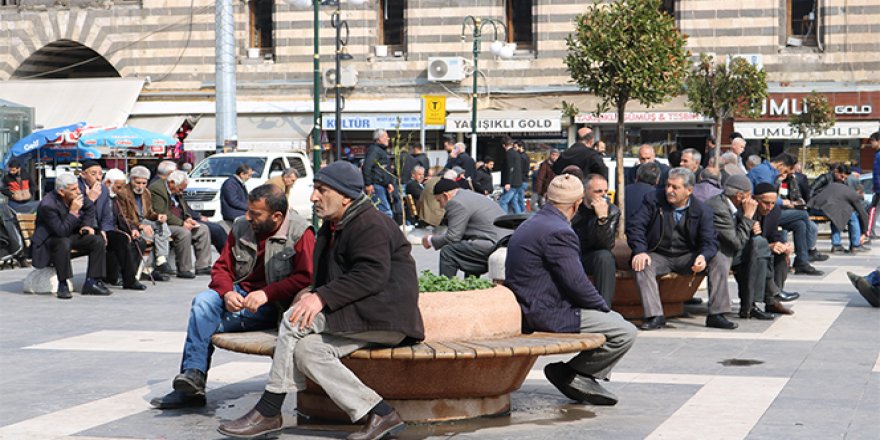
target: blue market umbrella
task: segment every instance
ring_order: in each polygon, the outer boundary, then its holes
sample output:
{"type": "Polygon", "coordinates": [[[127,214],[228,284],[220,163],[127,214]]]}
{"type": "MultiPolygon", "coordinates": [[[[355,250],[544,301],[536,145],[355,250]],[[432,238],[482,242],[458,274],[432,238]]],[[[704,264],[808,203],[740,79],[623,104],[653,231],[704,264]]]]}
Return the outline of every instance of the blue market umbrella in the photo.
{"type": "Polygon", "coordinates": [[[51,145],[55,145],[66,133],[74,132],[86,125],[84,121],[75,124],[36,131],[21,139],[13,145],[4,157],[2,164],[4,169],[7,168],[8,163],[11,158],[23,156],[51,145]]]}
{"type": "Polygon", "coordinates": [[[101,146],[113,148],[136,149],[160,149],[163,153],[166,147],[177,145],[177,140],[169,136],[133,127],[124,127],[91,133],[82,136],[78,141],[78,145],[85,147],[92,147],[101,146]]]}

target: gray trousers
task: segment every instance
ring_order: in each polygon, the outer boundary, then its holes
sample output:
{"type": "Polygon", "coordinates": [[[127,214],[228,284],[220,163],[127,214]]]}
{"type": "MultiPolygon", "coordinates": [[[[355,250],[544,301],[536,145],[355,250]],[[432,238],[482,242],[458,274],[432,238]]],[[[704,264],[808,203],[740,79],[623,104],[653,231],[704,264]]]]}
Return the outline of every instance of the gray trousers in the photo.
{"type": "Polygon", "coordinates": [[[751,304],[762,300],[765,292],[770,258],[771,254],[767,240],[759,235],[751,238],[744,248],[733,257],[731,267],[736,270],[735,277],[738,288],[741,310],[748,310],[751,304]]]}
{"type": "MultiPolygon", "coordinates": [[[[691,274],[691,266],[696,254],[687,254],[675,257],[670,257],[650,252],[651,262],[643,271],[635,272],[636,280],[646,317],[663,316],[663,310],[656,277],[672,272],[683,274],[691,274]]],[[[710,285],[709,292],[709,315],[725,313],[730,311],[729,289],[718,289],[717,293],[710,285]]],[[[714,275],[718,279],[726,279],[729,271],[729,262],[725,262],[723,258],[718,258],[716,257],[708,260],[708,275],[711,280],[714,275]]]]}
{"type": "Polygon", "coordinates": [[[153,249],[156,260],[166,260],[169,254],[169,240],[171,236],[171,232],[167,223],[160,223],[144,219],[141,224],[151,226],[155,232],[151,235],[144,234],[144,238],[153,242],[153,249]]]}
{"type": "Polygon", "coordinates": [[[439,268],[439,274],[448,277],[455,277],[459,269],[467,275],[473,275],[478,276],[488,271],[488,259],[490,255],[495,248],[495,244],[489,240],[475,239],[477,240],[464,240],[447,244],[440,249],[439,268]]]}
{"type": "Polygon", "coordinates": [[[393,346],[398,344],[406,337],[402,333],[391,331],[374,331],[336,334],[326,332],[326,320],[323,313],[319,313],[315,318],[310,328],[304,329],[292,326],[289,319],[292,309],[287,309],[280,324],[272,365],[265,390],[275,393],[288,393],[306,390],[306,376],[320,386],[337,406],[348,414],[353,423],[365,415],[382,400],[381,396],[367,386],[339,360],[358,349],[373,345],[393,346]]]}
{"type": "Polygon", "coordinates": [[[169,226],[173,243],[177,268],[178,271],[193,271],[193,265],[192,256],[194,250],[196,258],[195,268],[198,269],[210,268],[211,250],[210,232],[206,226],[202,225],[200,227],[189,230],[181,226],[169,226]]]}
{"type": "Polygon", "coordinates": [[[593,377],[599,380],[607,379],[612,369],[617,363],[629,350],[633,344],[637,333],[637,328],[616,312],[612,311],[607,313],[595,310],[581,309],[581,333],[600,333],[606,337],[606,342],[599,348],[592,350],[582,351],[569,361],[568,365],[580,374],[593,377]]]}

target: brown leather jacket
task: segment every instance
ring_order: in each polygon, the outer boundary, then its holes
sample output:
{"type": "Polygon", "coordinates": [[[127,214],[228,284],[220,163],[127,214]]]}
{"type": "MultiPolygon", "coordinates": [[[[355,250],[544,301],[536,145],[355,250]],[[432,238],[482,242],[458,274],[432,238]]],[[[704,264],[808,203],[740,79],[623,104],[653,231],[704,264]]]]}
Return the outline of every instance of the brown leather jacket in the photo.
{"type": "MultiPolygon", "coordinates": [[[[158,217],[158,213],[153,210],[152,203],[152,197],[151,192],[146,188],[141,196],[141,199],[143,207],[143,218],[152,221],[157,221],[158,217]]],[[[132,190],[131,197],[133,198],[131,199],[136,209],[136,202],[134,198],[135,196],[132,190]]]]}

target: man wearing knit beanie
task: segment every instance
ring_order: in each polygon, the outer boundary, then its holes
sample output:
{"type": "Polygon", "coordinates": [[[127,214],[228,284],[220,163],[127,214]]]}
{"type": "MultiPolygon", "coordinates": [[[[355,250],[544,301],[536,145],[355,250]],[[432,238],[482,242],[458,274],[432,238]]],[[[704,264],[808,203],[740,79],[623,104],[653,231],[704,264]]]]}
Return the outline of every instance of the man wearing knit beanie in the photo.
{"type": "Polygon", "coordinates": [[[579,240],[570,223],[583,200],[584,186],[580,179],[572,175],[559,175],[551,181],[546,192],[547,204],[517,228],[509,242],[505,271],[506,276],[505,285],[513,291],[521,307],[523,332],[601,333],[607,338],[604,345],[594,350],[583,351],[567,362],[551,363],[544,368],[545,377],[565,396],[578,402],[596,405],[616,405],[617,397],[598,382],[608,379],[612,368],[632,346],[637,330],[617,313],[612,311],[586,275],[580,260],[579,240]]]}
{"type": "Polygon", "coordinates": [[[765,285],[764,297],[765,311],[769,313],[782,314],[794,314],[791,309],[783,306],[780,302],[787,302],[797,300],[801,295],[797,292],[788,292],[783,290],[789,273],[789,261],[795,252],[795,244],[790,242],[786,243],[783,233],[780,229],[781,207],[777,202],[778,192],[774,185],[765,182],[755,185],[753,196],[759,204],[755,218],[758,225],[753,231],[766,239],[771,255],[769,262],[765,285]]]}
{"type": "Polygon", "coordinates": [[[740,302],[739,317],[745,319],[752,318],[771,321],[776,316],[759,309],[755,304],[758,294],[763,296],[770,256],[770,251],[767,240],[755,232],[757,202],[751,196],[752,186],[751,181],[743,174],[735,174],[728,177],[724,184],[723,193],[707,199],[705,204],[714,211],[713,222],[719,238],[719,250],[715,257],[725,269],[709,275],[709,287],[715,293],[728,290],[728,272],[732,268],[735,272],[740,302]]]}
{"type": "Polygon", "coordinates": [[[221,434],[237,438],[252,438],[281,431],[283,427],[281,408],[287,394],[305,390],[307,377],[326,391],[329,398],[355,422],[363,417],[366,421],[360,431],[351,434],[349,438],[378,439],[405,429],[405,424],[396,410],[380,396],[357,378],[339,359],[361,348],[379,346],[393,347],[405,340],[416,342],[424,339],[424,328],[418,306],[418,280],[410,244],[394,222],[374,207],[370,199],[363,192],[364,182],[358,169],[348,162],[336,161],[317,173],[311,200],[324,223],[318,232],[314,252],[314,284],[299,291],[282,319],[266,388],[256,406],[242,417],[222,424],[218,429],[221,434]]]}
{"type": "Polygon", "coordinates": [[[424,235],[421,243],[427,249],[433,248],[440,250],[439,267],[439,274],[452,278],[461,270],[467,276],[471,275],[478,276],[488,271],[488,259],[499,241],[506,235],[504,231],[494,225],[495,219],[505,214],[500,206],[490,199],[467,189],[462,189],[456,181],[442,177],[433,188],[434,198],[445,211],[444,217],[448,226],[445,233],[438,235],[424,235]]]}

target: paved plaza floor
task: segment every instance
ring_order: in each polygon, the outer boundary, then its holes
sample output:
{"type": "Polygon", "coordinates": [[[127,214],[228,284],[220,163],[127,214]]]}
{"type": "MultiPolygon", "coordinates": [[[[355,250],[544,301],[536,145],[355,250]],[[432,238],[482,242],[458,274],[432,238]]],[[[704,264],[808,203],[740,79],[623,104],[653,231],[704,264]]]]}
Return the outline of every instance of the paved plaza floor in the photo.
{"type": "MultiPolygon", "coordinates": [[[[793,305],[795,314],[771,322],[730,318],[741,326],[734,332],[704,328],[705,306],[688,308],[692,317],[671,320],[671,328],[640,334],[632,350],[617,367],[608,386],[621,400],[616,407],[604,407],[574,404],[559,393],[542,375],[543,365],[566,357],[540,357],[521,389],[513,394],[512,415],[460,423],[411,426],[400,438],[549,439],[613,438],[618,439],[880,439],[880,309],[870,308],[847,280],[846,271],[865,274],[880,264],[879,250],[853,256],[836,256],[815,266],[827,273],[822,277],[792,276],[786,288],[803,294],[793,305]]],[[[75,292],[73,300],[61,301],[50,295],[22,295],[22,280],[30,269],[0,270],[0,439],[221,439],[216,429],[221,420],[238,417],[251,408],[259,397],[269,368],[269,359],[220,351],[215,353],[208,386],[208,407],[193,411],[159,411],[150,408],[148,401],[171,390],[171,380],[178,371],[190,301],[195,293],[206,288],[208,277],[159,283],[142,293],[117,289],[111,297],[84,297],[75,292]]],[[[288,426],[278,438],[286,439],[344,438],[351,427],[297,427],[293,414],[297,404],[292,396],[283,405],[288,426]]],[[[413,249],[420,269],[437,270],[437,252],[413,249]]],[[[80,258],[75,264],[77,290],[81,283],[86,263],[80,258]]],[[[829,249],[830,243],[820,240],[820,249],[829,249]]]]}

